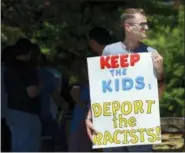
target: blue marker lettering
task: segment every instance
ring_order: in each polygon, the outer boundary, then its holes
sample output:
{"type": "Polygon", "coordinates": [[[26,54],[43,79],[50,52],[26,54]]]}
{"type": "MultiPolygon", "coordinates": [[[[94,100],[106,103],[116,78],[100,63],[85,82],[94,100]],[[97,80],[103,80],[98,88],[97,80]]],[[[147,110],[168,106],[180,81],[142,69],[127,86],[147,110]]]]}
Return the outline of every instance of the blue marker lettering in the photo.
{"type": "Polygon", "coordinates": [[[127,69],[122,69],[122,75],[126,75],[127,69]]]}
{"type": "Polygon", "coordinates": [[[111,69],[110,72],[112,76],[113,78],[114,76],[114,69],[111,69]]]}
{"type": "Polygon", "coordinates": [[[121,76],[121,69],[117,69],[115,70],[116,72],[115,71],[116,76],[121,76]]]}
{"type": "Polygon", "coordinates": [[[118,79],[113,80],[115,81],[115,91],[119,91],[119,79],[118,79]]]}
{"type": "Polygon", "coordinates": [[[136,86],[134,87],[138,90],[144,89],[145,85],[144,81],[144,77],[140,76],[139,76],[135,79],[136,83],[136,86]]]}
{"type": "Polygon", "coordinates": [[[102,89],[105,94],[107,91],[112,92],[111,84],[111,80],[106,80],[108,81],[103,80],[102,83],[102,89]]]}
{"type": "Polygon", "coordinates": [[[129,90],[133,88],[133,84],[134,84],[132,79],[130,78],[123,78],[122,81],[122,89],[125,90],[129,90]]]}

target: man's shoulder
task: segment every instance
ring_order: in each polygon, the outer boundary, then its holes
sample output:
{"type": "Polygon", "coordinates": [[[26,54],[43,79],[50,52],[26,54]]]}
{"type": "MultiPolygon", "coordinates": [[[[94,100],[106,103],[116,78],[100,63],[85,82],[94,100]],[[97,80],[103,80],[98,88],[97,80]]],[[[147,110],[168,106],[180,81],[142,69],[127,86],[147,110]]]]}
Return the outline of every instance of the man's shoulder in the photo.
{"type": "Polygon", "coordinates": [[[143,45],[146,49],[147,53],[148,52],[158,51],[156,49],[144,43],[143,44],[143,45]]]}
{"type": "Polygon", "coordinates": [[[150,52],[156,52],[158,51],[154,48],[149,46],[147,46],[147,51],[150,52]]]}
{"type": "MultiPolygon", "coordinates": [[[[120,41],[119,42],[113,43],[106,46],[105,47],[104,51],[105,50],[112,50],[113,48],[113,50],[122,48],[120,41]]],[[[157,51],[156,49],[144,43],[143,42],[143,46],[146,47],[146,48],[148,52],[157,51]]]]}
{"type": "Polygon", "coordinates": [[[120,47],[120,42],[115,42],[117,43],[113,43],[105,46],[105,49],[114,49],[118,47],[120,47]]]}
{"type": "Polygon", "coordinates": [[[120,42],[115,42],[117,43],[113,43],[106,46],[105,47],[103,51],[103,55],[106,55],[104,56],[108,55],[112,55],[122,53],[123,49],[120,42]]]}

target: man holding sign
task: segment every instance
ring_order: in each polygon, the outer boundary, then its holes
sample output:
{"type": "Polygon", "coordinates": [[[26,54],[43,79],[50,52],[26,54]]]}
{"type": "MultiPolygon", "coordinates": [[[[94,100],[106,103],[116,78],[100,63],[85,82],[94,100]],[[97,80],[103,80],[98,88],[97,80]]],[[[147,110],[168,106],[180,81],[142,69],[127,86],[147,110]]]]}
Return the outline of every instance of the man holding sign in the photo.
{"type": "MultiPolygon", "coordinates": [[[[112,119],[114,128],[118,128],[127,129],[124,131],[117,131],[117,135],[121,133],[124,138],[128,136],[136,138],[140,134],[140,140],[144,133],[149,136],[154,135],[154,129],[150,128],[140,128],[140,124],[137,125],[137,121],[135,117],[132,117],[136,114],[151,114],[152,112],[153,105],[155,105],[153,112],[153,115],[156,116],[156,121],[154,125],[158,125],[155,129],[156,138],[155,141],[160,138],[160,125],[158,107],[158,98],[156,98],[159,94],[159,98],[163,95],[164,88],[163,59],[156,50],[142,43],[142,40],[146,38],[147,34],[148,26],[146,17],[144,11],[141,9],[136,9],[130,8],[125,10],[125,11],[121,17],[121,25],[124,29],[125,33],[125,38],[123,42],[119,42],[106,46],[103,51],[104,56],[99,58],[96,62],[100,65],[100,70],[96,70],[99,76],[96,78],[103,76],[104,80],[102,80],[102,90],[105,95],[104,97],[102,93],[96,93],[99,97],[103,96],[101,101],[105,101],[107,97],[110,100],[103,103],[103,105],[93,103],[96,99],[96,96],[92,93],[93,91],[91,90],[91,98],[92,104],[93,114],[94,119],[99,116],[100,118],[99,120],[102,121],[103,116],[105,123],[111,120],[104,117],[112,116],[112,119]],[[138,96],[137,90],[143,90],[145,94],[142,98],[148,98],[148,96],[152,97],[153,99],[134,100],[134,94],[138,96]],[[136,72],[141,74],[146,73],[146,69],[148,73],[146,77],[151,84],[147,84],[148,88],[146,90],[146,83],[143,76],[135,76],[134,73],[136,72]],[[126,131],[129,126],[132,130],[136,130],[132,128],[137,127],[137,134],[130,132],[126,131]],[[136,77],[132,80],[131,78],[125,78],[119,79],[121,75],[126,75],[136,77]],[[116,92],[118,98],[113,100],[111,96],[111,92],[116,92]],[[154,92],[153,97],[149,95],[151,94],[146,94],[147,90],[151,90],[152,87],[154,92]],[[138,54],[141,53],[146,53],[151,51],[152,58],[152,62],[150,62],[149,54],[138,54]],[[155,88],[157,91],[157,87],[155,81],[157,77],[158,87],[158,92],[159,93],[155,94],[155,88]],[[106,76],[117,77],[112,81],[106,76]],[[151,69],[154,67],[156,78],[152,75],[153,70],[151,69]],[[133,92],[124,92],[132,89],[134,83],[134,87],[133,92]],[[117,93],[123,92],[121,97],[117,93]],[[121,103],[114,100],[122,100],[121,103]],[[116,113],[121,114],[121,115],[116,116],[116,113]],[[127,54],[131,52],[136,54],[127,54]],[[114,89],[113,87],[112,82],[114,82],[114,89]],[[128,116],[127,120],[124,116],[128,116]],[[107,69],[109,73],[106,74],[107,69]],[[153,81],[152,83],[149,81],[153,81]]],[[[151,146],[140,143],[136,143],[136,145],[142,144],[142,146],[133,146],[125,148],[126,147],[117,147],[120,146],[127,146],[125,141],[124,145],[107,145],[104,138],[103,143],[96,141],[95,147],[99,145],[104,147],[106,151],[127,151],[151,151],[151,146]],[[110,147],[116,147],[114,148],[105,148],[106,145],[110,147]]],[[[97,136],[103,136],[98,134],[99,131],[95,130],[92,124],[92,115],[90,110],[86,119],[86,125],[88,134],[90,138],[94,141],[98,139],[97,136]],[[95,134],[93,140],[93,133],[97,133],[95,134]]],[[[89,58],[88,61],[90,88],[93,89],[92,80],[93,68],[91,66],[89,58]]],[[[148,141],[150,140],[151,143],[147,142],[145,144],[152,144],[152,137],[148,137],[148,141]]],[[[110,137],[110,135],[104,133],[106,137],[110,137]]],[[[142,122],[138,117],[138,122],[142,123],[142,122]]],[[[138,94],[142,96],[142,91],[138,94]]],[[[96,122],[95,125],[98,125],[98,120],[96,122]]],[[[148,121],[146,116],[146,122],[151,122],[148,121]]],[[[93,92],[98,92],[97,89],[93,92]]],[[[114,133],[112,130],[110,133],[114,133]]],[[[157,143],[160,143],[159,139],[157,143]]],[[[130,145],[128,142],[128,146],[130,145]]]]}

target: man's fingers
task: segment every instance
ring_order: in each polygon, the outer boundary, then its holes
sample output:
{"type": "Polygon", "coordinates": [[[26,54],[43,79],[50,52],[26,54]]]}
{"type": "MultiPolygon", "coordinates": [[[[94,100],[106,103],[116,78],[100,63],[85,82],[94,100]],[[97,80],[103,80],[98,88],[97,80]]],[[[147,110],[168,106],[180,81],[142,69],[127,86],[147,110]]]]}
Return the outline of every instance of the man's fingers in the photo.
{"type": "Polygon", "coordinates": [[[93,124],[90,129],[92,130],[90,131],[94,134],[97,134],[97,132],[94,127],[93,124]]]}
{"type": "Polygon", "coordinates": [[[163,59],[161,55],[156,51],[152,51],[154,52],[150,52],[152,53],[152,57],[155,58],[159,59],[163,59]]]}
{"type": "Polygon", "coordinates": [[[163,62],[163,58],[160,54],[155,51],[153,52],[152,53],[152,59],[155,64],[162,64],[163,62]]]}
{"type": "Polygon", "coordinates": [[[152,58],[153,60],[157,60],[158,56],[155,51],[151,52],[152,54],[152,58]]]}
{"type": "Polygon", "coordinates": [[[92,131],[90,132],[96,134],[97,132],[94,127],[92,122],[89,120],[86,121],[87,127],[92,131]]]}
{"type": "Polygon", "coordinates": [[[86,120],[86,126],[88,135],[91,141],[93,142],[93,135],[96,134],[97,134],[97,132],[94,127],[91,121],[90,120],[86,120]]]}
{"type": "Polygon", "coordinates": [[[156,51],[154,51],[157,56],[161,58],[163,57],[156,51]]]}
{"type": "Polygon", "coordinates": [[[91,141],[93,142],[93,135],[90,129],[89,128],[88,126],[87,128],[87,133],[91,141]]]}

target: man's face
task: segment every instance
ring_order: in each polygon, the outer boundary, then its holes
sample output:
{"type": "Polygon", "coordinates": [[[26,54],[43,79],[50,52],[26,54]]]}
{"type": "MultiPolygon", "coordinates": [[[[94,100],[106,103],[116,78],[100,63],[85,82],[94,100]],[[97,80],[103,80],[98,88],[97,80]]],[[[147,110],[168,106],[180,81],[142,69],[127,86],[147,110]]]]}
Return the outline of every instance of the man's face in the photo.
{"type": "Polygon", "coordinates": [[[31,51],[26,55],[24,55],[25,62],[26,61],[30,61],[31,57],[31,51]]]}
{"type": "Polygon", "coordinates": [[[145,16],[141,14],[136,14],[135,13],[134,18],[129,19],[125,21],[125,26],[126,26],[125,28],[129,36],[134,38],[140,41],[146,38],[147,36],[148,26],[146,16],[145,16]]]}
{"type": "Polygon", "coordinates": [[[30,61],[31,57],[31,50],[28,54],[18,55],[15,57],[18,59],[20,59],[24,61],[30,61]]]}
{"type": "Polygon", "coordinates": [[[89,42],[89,46],[92,51],[97,53],[98,51],[98,45],[96,41],[92,39],[90,39],[89,42]]]}

